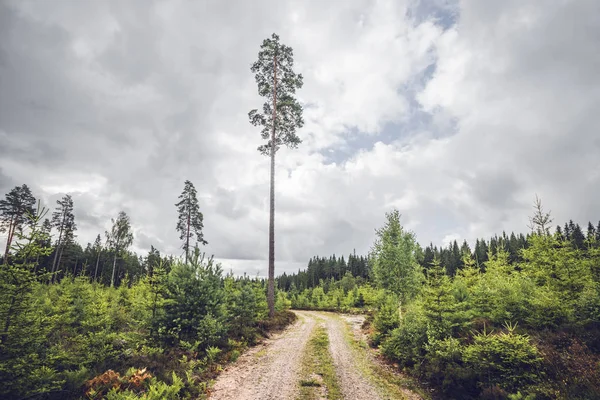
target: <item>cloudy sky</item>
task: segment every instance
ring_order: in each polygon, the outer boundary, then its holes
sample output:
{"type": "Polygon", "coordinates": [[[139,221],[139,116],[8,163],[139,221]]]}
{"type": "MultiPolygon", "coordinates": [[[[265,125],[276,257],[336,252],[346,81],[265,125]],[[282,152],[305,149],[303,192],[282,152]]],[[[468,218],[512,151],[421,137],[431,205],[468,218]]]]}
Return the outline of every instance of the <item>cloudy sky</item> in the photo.
{"type": "Polygon", "coordinates": [[[51,206],[67,192],[74,198],[79,239],[84,245],[110,226],[110,219],[123,209],[131,216],[135,235],[134,249],[144,255],[152,244],[165,253],[180,254],[174,205],[186,179],[195,183],[205,220],[206,251],[236,273],[266,274],[269,162],[255,150],[261,144],[259,131],[248,123],[247,111],[262,106],[250,69],[263,39],[275,32],[295,51],[295,69],[304,75],[305,86],[297,94],[305,109],[305,126],[298,132],[304,142],[299,149],[278,152],[276,180],[276,273],[295,270],[314,255],[367,253],[387,211],[398,207],[404,223],[423,244],[475,238],[505,231],[525,232],[536,192],[558,223],[570,219],[583,223],[600,218],[600,23],[600,1],[594,0],[425,1],[309,0],[60,1],[0,0],[0,194],[26,182],[44,203],[51,206]]]}

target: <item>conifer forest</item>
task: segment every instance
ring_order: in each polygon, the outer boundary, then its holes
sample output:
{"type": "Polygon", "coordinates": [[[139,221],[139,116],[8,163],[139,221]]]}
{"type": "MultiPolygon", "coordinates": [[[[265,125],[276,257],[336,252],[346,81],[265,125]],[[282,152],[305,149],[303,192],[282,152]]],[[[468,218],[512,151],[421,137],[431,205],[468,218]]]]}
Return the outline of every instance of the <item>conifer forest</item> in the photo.
{"type": "Polygon", "coordinates": [[[593,0],[498,2],[488,0],[278,1],[72,1],[0,0],[0,400],[248,399],[339,400],[589,400],[600,399],[600,146],[596,119],[600,97],[600,2],[593,0]]]}

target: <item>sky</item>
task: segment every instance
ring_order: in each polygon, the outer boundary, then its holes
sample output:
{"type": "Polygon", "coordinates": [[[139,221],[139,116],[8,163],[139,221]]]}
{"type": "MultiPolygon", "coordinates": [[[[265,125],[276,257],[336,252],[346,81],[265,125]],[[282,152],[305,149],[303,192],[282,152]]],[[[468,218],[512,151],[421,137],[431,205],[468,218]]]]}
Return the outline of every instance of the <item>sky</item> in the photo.
{"type": "Polygon", "coordinates": [[[135,240],[132,249],[144,256],[152,245],[165,254],[181,255],[175,203],[187,179],[195,185],[205,225],[206,252],[221,262],[226,272],[266,276],[268,248],[269,159],[256,151],[261,142],[259,129],[248,123],[248,111],[263,107],[249,66],[256,60],[261,42],[275,32],[294,50],[295,71],[304,75],[304,86],[296,93],[304,109],[305,126],[297,132],[303,141],[297,150],[281,149],[276,160],[276,275],[305,267],[309,257],[368,252],[388,211],[398,208],[405,228],[412,230],[422,245],[474,240],[504,231],[526,232],[536,193],[557,223],[600,220],[600,134],[597,120],[600,110],[600,5],[597,0],[504,0],[396,0],[282,1],[154,0],[56,1],[0,0],[0,196],[24,182],[51,209],[65,193],[74,198],[78,240],[84,245],[106,231],[121,209],[131,217],[135,240]]]}

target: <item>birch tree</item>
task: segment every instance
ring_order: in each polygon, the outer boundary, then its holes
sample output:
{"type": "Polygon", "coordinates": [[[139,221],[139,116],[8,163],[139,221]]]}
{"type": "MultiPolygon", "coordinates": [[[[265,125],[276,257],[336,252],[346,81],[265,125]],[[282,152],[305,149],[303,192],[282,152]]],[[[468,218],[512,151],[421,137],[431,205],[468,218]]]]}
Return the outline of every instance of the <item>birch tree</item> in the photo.
{"type": "Polygon", "coordinates": [[[131,231],[131,226],[129,217],[124,211],[120,211],[116,220],[111,218],[112,224],[113,224],[110,232],[106,231],[106,235],[108,248],[114,252],[112,273],[111,278],[111,287],[114,286],[116,266],[117,259],[122,251],[128,248],[133,243],[133,234],[131,231]]]}

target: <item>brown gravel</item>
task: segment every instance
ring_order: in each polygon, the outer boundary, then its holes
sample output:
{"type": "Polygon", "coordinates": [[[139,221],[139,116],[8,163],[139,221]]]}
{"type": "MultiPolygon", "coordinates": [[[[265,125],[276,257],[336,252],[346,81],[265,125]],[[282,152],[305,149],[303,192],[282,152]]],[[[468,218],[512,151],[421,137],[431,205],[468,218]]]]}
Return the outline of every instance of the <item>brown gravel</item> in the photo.
{"type": "MultiPolygon", "coordinates": [[[[368,337],[362,327],[365,320],[365,315],[351,315],[345,314],[340,317],[347,322],[353,335],[355,340],[366,342],[368,337]]],[[[389,364],[382,360],[381,356],[379,356],[379,350],[370,348],[366,352],[369,359],[372,364],[377,364],[380,368],[384,369],[393,374],[399,374],[398,372],[393,370],[389,364]]],[[[407,388],[400,387],[398,388],[402,393],[404,400],[424,400],[421,396],[407,388]]]]}
{"type": "Polygon", "coordinates": [[[357,367],[352,350],[344,335],[346,328],[343,321],[329,313],[319,312],[312,315],[325,319],[328,332],[331,353],[342,393],[345,399],[368,400],[377,400],[382,398],[379,394],[374,385],[370,383],[357,367]]]}
{"type": "Polygon", "coordinates": [[[292,326],[281,333],[244,353],[236,362],[224,370],[216,381],[209,398],[219,400],[286,399],[292,399],[297,396],[298,388],[300,362],[308,340],[315,325],[315,319],[309,314],[298,312],[299,320],[292,326]]]}
{"type": "MultiPolygon", "coordinates": [[[[390,399],[389,395],[382,396],[375,387],[358,368],[353,351],[344,335],[347,329],[346,322],[350,324],[350,330],[357,340],[361,334],[360,327],[365,318],[361,316],[338,316],[331,313],[307,311],[294,311],[299,317],[297,322],[283,332],[244,353],[235,363],[226,368],[218,378],[211,391],[210,399],[225,400],[282,399],[294,399],[298,397],[301,362],[308,341],[317,321],[326,327],[329,336],[330,350],[341,390],[345,399],[362,400],[379,400],[390,399]]],[[[421,399],[418,395],[403,389],[404,399],[421,399]]],[[[371,353],[369,359],[373,362],[377,362],[371,353]]]]}

